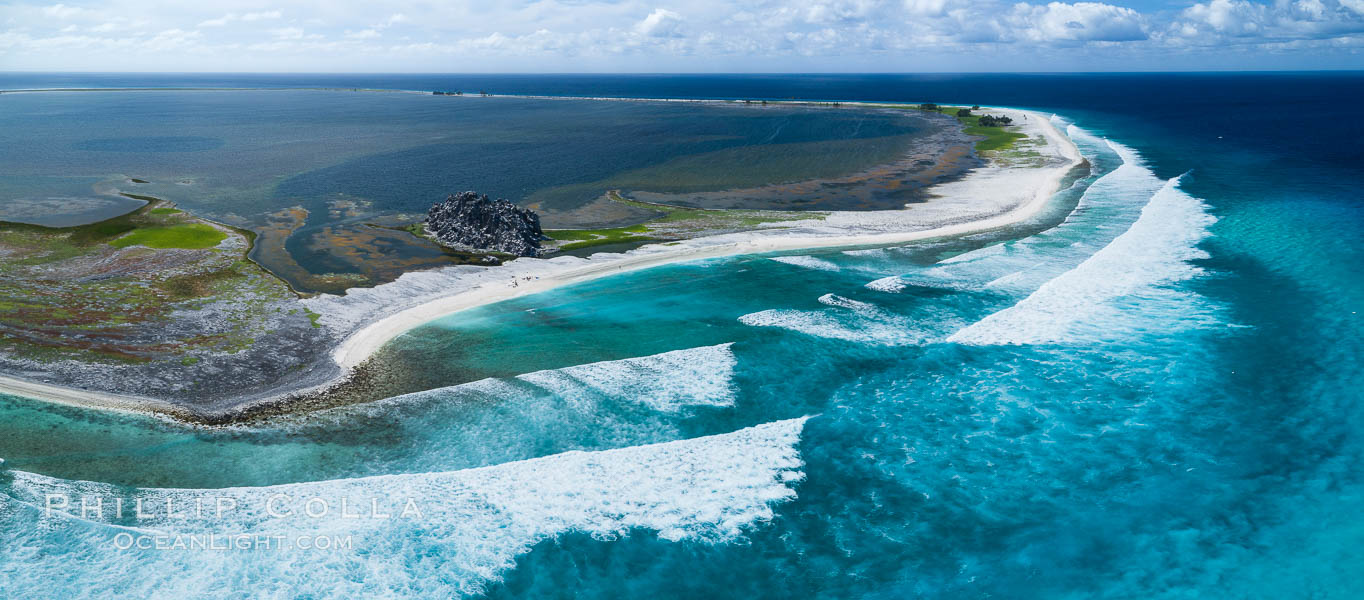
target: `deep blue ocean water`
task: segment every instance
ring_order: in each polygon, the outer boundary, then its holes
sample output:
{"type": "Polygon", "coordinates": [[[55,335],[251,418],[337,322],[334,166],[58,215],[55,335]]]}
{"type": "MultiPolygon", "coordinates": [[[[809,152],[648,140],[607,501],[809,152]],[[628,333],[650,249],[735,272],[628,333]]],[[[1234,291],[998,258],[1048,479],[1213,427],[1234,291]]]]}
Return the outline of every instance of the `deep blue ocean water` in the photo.
{"type": "MultiPolygon", "coordinates": [[[[603,96],[937,101],[1019,106],[1054,112],[1094,167],[1035,222],[992,234],[906,245],[711,260],[616,276],[470,311],[429,324],[395,341],[388,353],[452,386],[267,428],[211,431],[7,399],[0,406],[0,454],[12,474],[2,483],[0,588],[40,598],[105,588],[146,592],[197,588],[181,579],[189,570],[220,586],[302,595],[357,593],[420,597],[461,593],[494,597],[1219,598],[1363,598],[1364,397],[1364,255],[1364,200],[1356,145],[1364,125],[1352,115],[1364,94],[1361,74],[1292,74],[863,76],[2,76],[0,87],[374,87],[603,96]],[[457,509],[364,532],[358,552],[289,554],[109,551],[116,530],[105,522],[38,519],[43,491],[99,491],[75,479],[172,490],[125,492],[157,500],[208,493],[194,489],[292,484],[289,494],[338,494],[349,476],[392,475],[367,493],[450,497],[457,509]],[[721,453],[735,431],[770,423],[799,438],[748,436],[742,462],[721,453]],[[697,490],[673,485],[701,473],[711,478],[697,490]],[[574,450],[630,449],[624,454],[572,454],[574,450]]],[[[253,517],[235,522],[168,526],[251,529],[253,517]]]]}

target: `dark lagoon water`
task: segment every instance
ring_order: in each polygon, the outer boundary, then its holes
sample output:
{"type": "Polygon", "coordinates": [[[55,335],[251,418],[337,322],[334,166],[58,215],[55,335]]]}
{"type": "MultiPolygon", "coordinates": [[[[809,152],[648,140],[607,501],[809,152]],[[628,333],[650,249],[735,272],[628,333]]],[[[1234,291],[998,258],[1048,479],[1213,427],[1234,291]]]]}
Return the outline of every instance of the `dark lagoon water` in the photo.
{"type": "MultiPolygon", "coordinates": [[[[7,460],[0,490],[0,588],[36,597],[88,593],[102,585],[125,592],[224,595],[227,584],[278,594],[531,597],[1184,598],[1357,598],[1364,595],[1358,572],[1364,561],[1364,396],[1364,270],[1364,205],[1354,141],[1364,126],[1350,115],[1364,92],[1360,74],[1211,75],[608,77],[463,77],[7,76],[8,87],[230,85],[393,87],[589,95],[919,100],[1026,106],[1055,112],[1095,168],[1034,223],[987,235],[906,245],[708,260],[612,277],[466,312],[411,331],[385,352],[431,378],[430,391],[263,428],[209,431],[10,398],[0,404],[0,456],[7,460]],[[117,551],[109,548],[126,523],[41,516],[44,493],[120,495],[158,501],[212,497],[230,485],[235,499],[262,495],[439,498],[440,510],[371,527],[332,520],[287,522],[291,532],[357,532],[355,551],[317,553],[117,551]]],[[[152,523],[167,531],[257,531],[267,526],[256,514],[220,520],[152,523]]]]}
{"type": "MultiPolygon", "coordinates": [[[[433,96],[428,94],[340,89],[281,89],[247,78],[236,82],[237,90],[194,89],[94,90],[4,94],[0,101],[5,143],[0,146],[0,219],[33,221],[34,205],[49,209],[45,216],[68,224],[110,216],[85,205],[128,203],[118,192],[162,197],[198,214],[265,232],[279,211],[299,207],[305,216],[291,223],[287,244],[267,237],[259,260],[300,289],[316,290],[295,268],[317,275],[359,273],[366,270],[333,247],[375,235],[363,226],[378,219],[388,225],[411,223],[446,195],[470,189],[535,207],[548,227],[615,226],[638,223],[650,215],[601,200],[607,189],[661,193],[717,192],[847,176],[902,159],[916,148],[933,157],[952,145],[969,146],[969,139],[954,130],[949,119],[909,111],[814,107],[433,96]]],[[[922,184],[906,178],[905,185],[869,193],[855,204],[839,201],[844,195],[775,199],[752,208],[897,208],[920,199],[922,184]]],[[[969,156],[934,168],[936,178],[949,178],[977,164],[969,156]]],[[[416,241],[397,248],[402,258],[417,258],[432,251],[416,241]]],[[[23,87],[32,80],[20,75],[0,75],[0,88],[23,87]]],[[[176,88],[175,80],[135,81],[176,88]]],[[[371,255],[387,251],[372,244],[371,255]]],[[[728,205],[746,206],[741,197],[728,205]]]]}

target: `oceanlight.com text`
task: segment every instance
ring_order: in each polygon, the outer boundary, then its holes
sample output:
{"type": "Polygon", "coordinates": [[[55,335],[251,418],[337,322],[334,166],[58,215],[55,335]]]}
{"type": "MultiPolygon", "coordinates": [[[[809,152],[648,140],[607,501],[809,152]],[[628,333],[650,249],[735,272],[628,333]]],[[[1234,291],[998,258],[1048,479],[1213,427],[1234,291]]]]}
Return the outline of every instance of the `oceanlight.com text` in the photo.
{"type": "Polygon", "coordinates": [[[317,535],[288,536],[282,535],[241,534],[230,535],[218,534],[139,534],[120,532],[109,543],[118,550],[193,551],[265,551],[308,550],[325,551],[354,549],[352,536],[317,535]]]}

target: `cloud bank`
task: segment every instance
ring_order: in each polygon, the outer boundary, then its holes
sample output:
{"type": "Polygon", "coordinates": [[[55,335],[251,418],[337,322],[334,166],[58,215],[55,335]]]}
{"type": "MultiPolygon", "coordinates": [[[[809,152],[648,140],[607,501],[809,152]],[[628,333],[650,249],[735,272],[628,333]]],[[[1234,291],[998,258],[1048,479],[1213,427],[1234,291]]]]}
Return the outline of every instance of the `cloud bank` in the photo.
{"type": "Polygon", "coordinates": [[[99,3],[11,3],[0,7],[0,70],[371,71],[444,72],[531,71],[887,71],[1158,70],[1172,68],[1364,68],[1364,0],[1211,0],[1174,8],[1164,2],[1148,7],[1092,2],[1010,2],[999,0],[816,0],[805,2],[706,0],[664,3],[657,0],[538,0],[502,3],[400,1],[381,3],[311,0],[185,4],[166,0],[113,0],[99,3]]]}

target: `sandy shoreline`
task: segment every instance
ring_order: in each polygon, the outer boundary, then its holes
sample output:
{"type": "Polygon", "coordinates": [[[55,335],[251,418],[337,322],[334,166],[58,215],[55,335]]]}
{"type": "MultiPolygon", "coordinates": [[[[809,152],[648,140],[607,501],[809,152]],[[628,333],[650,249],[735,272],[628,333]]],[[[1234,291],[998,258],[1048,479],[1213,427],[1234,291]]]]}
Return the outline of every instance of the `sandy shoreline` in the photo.
{"type": "MultiPolygon", "coordinates": [[[[343,339],[331,354],[343,377],[305,389],[282,387],[269,397],[246,400],[232,412],[293,394],[322,390],[333,385],[394,338],[415,327],[467,309],[612,275],[680,262],[735,255],[820,248],[893,244],[970,233],[1016,224],[1038,214],[1060,187],[1066,175],[1083,162],[1077,147],[1042,114],[1013,109],[987,108],[991,112],[1009,114],[1026,134],[1043,136],[1048,142],[1043,151],[1052,163],[1044,167],[988,167],[971,172],[962,180],[929,188],[937,198],[901,211],[832,212],[823,222],[801,221],[782,224],[790,227],[697,238],[665,244],[652,244],[621,254],[597,254],[587,259],[565,256],[546,259],[519,259],[501,267],[455,267],[405,274],[394,282],[367,289],[350,290],[346,296],[323,296],[302,301],[308,308],[322,315],[321,322],[343,339]],[[451,285],[463,285],[463,291],[448,294],[451,285]]],[[[0,393],[69,405],[182,417],[193,408],[157,399],[103,393],[0,376],[0,393]]]]}
{"type": "Polygon", "coordinates": [[[538,275],[529,281],[520,281],[517,286],[482,286],[402,310],[371,323],[348,336],[333,353],[334,360],[346,370],[357,366],[390,340],[417,326],[463,310],[610,275],[687,261],[727,256],[803,249],[903,243],[930,238],[957,235],[1005,226],[1025,220],[1037,214],[1058,190],[1066,174],[1081,161],[1078,149],[1042,115],[1014,110],[990,109],[1013,114],[1015,119],[1026,113],[1032,116],[1028,121],[1036,125],[1070,162],[1064,165],[1048,168],[1045,179],[1030,193],[1027,201],[1004,213],[978,220],[913,231],[868,232],[865,227],[840,235],[791,235],[783,230],[748,232],[740,235],[749,239],[730,241],[732,235],[686,240],[669,249],[653,252],[634,251],[612,261],[566,268],[552,274],[538,275]]]}

